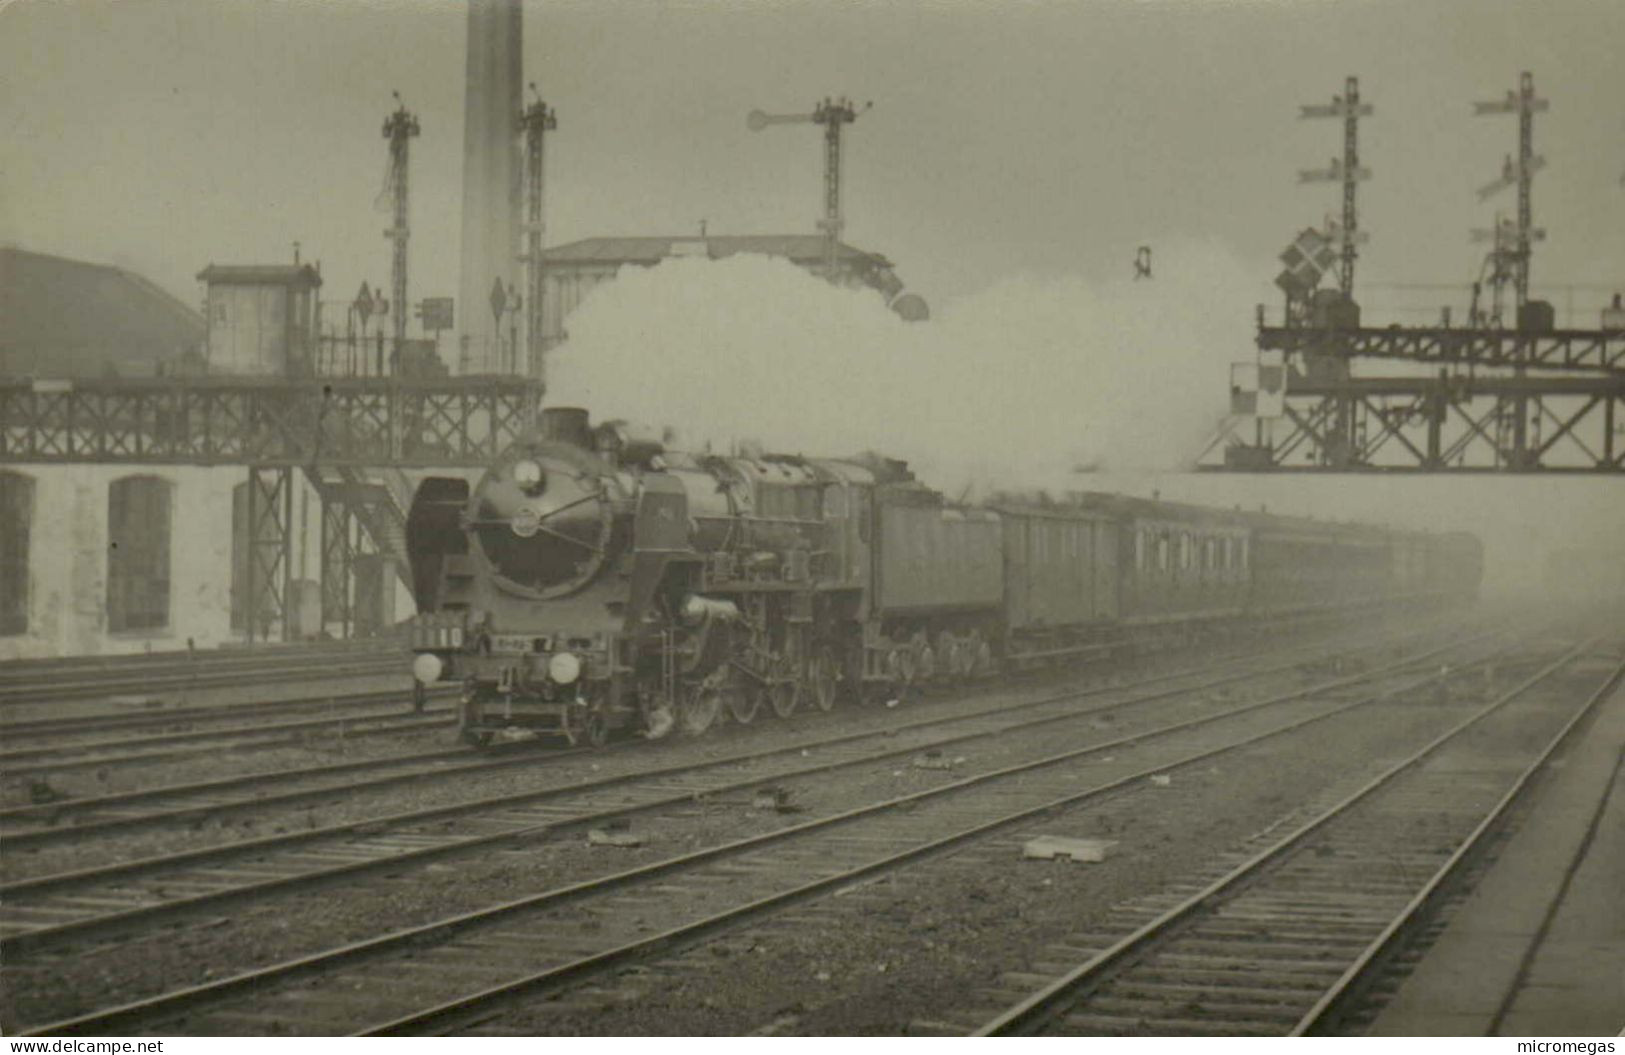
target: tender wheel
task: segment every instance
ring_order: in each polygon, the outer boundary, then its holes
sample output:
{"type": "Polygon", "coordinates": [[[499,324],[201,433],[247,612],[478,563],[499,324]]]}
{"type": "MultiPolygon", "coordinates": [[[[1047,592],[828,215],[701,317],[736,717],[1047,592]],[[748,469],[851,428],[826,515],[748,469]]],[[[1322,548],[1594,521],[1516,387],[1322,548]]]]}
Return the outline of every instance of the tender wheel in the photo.
{"type": "Polygon", "coordinates": [[[965,668],[966,675],[970,677],[979,677],[992,673],[993,663],[993,656],[991,647],[978,630],[973,632],[971,636],[964,644],[965,668]]]}
{"type": "Polygon", "coordinates": [[[833,708],[840,695],[842,669],[840,661],[833,647],[828,645],[820,647],[815,653],[809,669],[810,696],[812,703],[819,711],[828,712],[833,708]]]}
{"type": "Polygon", "coordinates": [[[929,682],[934,678],[937,667],[937,657],[923,632],[918,632],[911,641],[910,649],[913,659],[913,677],[910,681],[929,682]]]}
{"type": "Polygon", "coordinates": [[[894,685],[894,689],[899,690],[914,683],[917,673],[916,663],[917,655],[910,649],[894,649],[887,654],[886,671],[894,685]]]}
{"type": "Polygon", "coordinates": [[[708,730],[720,713],[722,702],[722,695],[718,688],[707,681],[685,688],[679,707],[677,725],[686,736],[701,736],[708,730]]]}
{"type": "Polygon", "coordinates": [[[962,677],[963,649],[959,640],[951,633],[945,630],[937,635],[935,646],[936,658],[942,680],[951,682],[962,677]]]}

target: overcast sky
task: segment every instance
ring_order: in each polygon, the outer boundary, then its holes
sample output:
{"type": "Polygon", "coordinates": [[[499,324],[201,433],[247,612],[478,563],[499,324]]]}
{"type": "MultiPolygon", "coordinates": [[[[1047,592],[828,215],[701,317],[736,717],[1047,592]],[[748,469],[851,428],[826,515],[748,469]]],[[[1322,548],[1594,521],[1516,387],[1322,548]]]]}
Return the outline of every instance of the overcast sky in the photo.
{"type": "MultiPolygon", "coordinates": [[[[1341,147],[1338,122],[1298,120],[1298,103],[1327,101],[1353,73],[1377,114],[1362,127],[1362,156],[1376,176],[1362,191],[1363,223],[1372,233],[1361,277],[1371,283],[1469,281],[1483,253],[1467,235],[1513,205],[1511,193],[1480,205],[1473,189],[1495,178],[1515,140],[1515,118],[1471,116],[1471,101],[1501,97],[1527,68],[1553,108],[1537,122],[1536,146],[1550,164],[1536,182],[1536,218],[1550,233],[1534,262],[1535,281],[1600,287],[1580,294],[1589,316],[1605,285],[1625,281],[1625,5],[1615,0],[1326,2],[986,2],[805,0],[749,3],[550,0],[525,4],[525,71],[561,115],[549,152],[549,242],[599,235],[692,232],[704,217],[714,233],[810,231],[820,209],[820,144],[812,127],[744,128],[749,109],[794,113],[835,92],[876,104],[849,132],[848,240],[891,256],[910,285],[940,304],[1015,274],[1109,276],[1125,273],[1138,244],[1210,237],[1256,267],[1260,298],[1269,297],[1274,255],[1297,229],[1338,208],[1334,186],[1296,186],[1296,169],[1324,165],[1341,147]]],[[[413,161],[413,296],[455,292],[465,17],[455,3],[232,0],[14,0],[0,9],[0,239],[34,249],[134,265],[191,301],[194,273],[207,263],[286,259],[296,238],[323,263],[331,297],[346,300],[361,279],[388,279],[387,217],[373,209],[385,159],[380,127],[398,89],[423,122],[413,161]]],[[[1373,285],[1368,300],[1395,299],[1373,285]]]]}
{"type": "MultiPolygon", "coordinates": [[[[1209,389],[1222,406],[1225,364],[1247,355],[1253,300],[1274,300],[1275,255],[1297,231],[1338,210],[1336,187],[1297,185],[1297,169],[1323,166],[1342,149],[1338,122],[1299,120],[1298,104],[1329,101],[1352,73],[1377,114],[1362,125],[1362,225],[1372,234],[1359,273],[1369,320],[1423,321],[1385,312],[1454,300],[1459,317],[1485,248],[1468,236],[1515,206],[1511,192],[1480,204],[1474,189],[1497,178],[1517,139],[1514,117],[1473,117],[1471,102],[1503,98],[1527,69],[1552,108],[1537,121],[1536,219],[1549,233],[1533,259],[1534,282],[1588,327],[1610,291],[1625,288],[1625,4],[1617,0],[1395,0],[1232,2],[829,0],[748,3],[549,0],[525,4],[525,72],[560,114],[549,148],[549,242],[629,234],[754,233],[811,231],[821,208],[821,142],[809,126],[746,131],[747,111],[804,112],[829,93],[875,103],[848,132],[847,240],[885,254],[946,319],[961,302],[990,336],[956,352],[954,371],[1021,360],[1009,343],[1063,325],[1093,293],[1111,330],[1092,317],[1050,346],[1057,357],[1155,354],[1157,342],[1135,339],[1171,315],[1182,352],[1211,356],[1211,369],[1172,365],[1105,397],[1155,427],[1190,428],[1164,388],[1209,389]],[[1116,296],[1139,244],[1163,248],[1159,289],[1116,296]],[[1179,256],[1189,247],[1236,265],[1193,293],[1179,256]],[[1457,291],[1396,292],[1403,283],[1455,283],[1457,291]]],[[[289,260],[294,239],[323,266],[329,300],[347,301],[361,280],[388,281],[387,215],[374,209],[386,157],[380,129],[397,89],[422,120],[412,170],[412,299],[456,292],[464,36],[463,9],[446,2],[211,0],[0,0],[0,242],[134,267],[192,302],[203,265],[289,260]]],[[[1485,532],[1499,567],[1521,564],[1532,578],[1548,546],[1624,540],[1625,492],[1614,480],[1186,479],[1146,481],[1166,495],[1485,532]]],[[[779,356],[796,354],[782,332],[764,340],[779,356]]],[[[917,395],[928,368],[898,390],[917,395]]]]}

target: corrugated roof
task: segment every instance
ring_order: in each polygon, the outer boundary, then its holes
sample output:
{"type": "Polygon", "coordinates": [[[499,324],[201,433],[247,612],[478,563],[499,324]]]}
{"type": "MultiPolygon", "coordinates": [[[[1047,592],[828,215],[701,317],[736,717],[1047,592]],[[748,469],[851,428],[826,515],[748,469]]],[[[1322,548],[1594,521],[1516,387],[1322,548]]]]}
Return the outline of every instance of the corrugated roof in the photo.
{"type": "MultiPolygon", "coordinates": [[[[669,257],[704,256],[717,259],[741,253],[749,253],[784,257],[799,263],[812,263],[823,259],[827,240],[817,234],[788,234],[784,235],[675,236],[653,236],[590,238],[546,249],[545,256],[549,263],[654,264],[669,257]]],[[[882,256],[842,243],[838,249],[841,260],[888,268],[891,264],[882,256]]]]}
{"type": "Polygon", "coordinates": [[[212,263],[196,276],[199,280],[209,284],[228,285],[280,285],[318,287],[322,285],[321,275],[310,265],[216,265],[212,263]]]}
{"type": "Polygon", "coordinates": [[[124,269],[0,246],[0,375],[94,379],[113,373],[128,377],[153,376],[160,362],[172,361],[203,344],[206,324],[201,314],[144,278],[124,269]]]}

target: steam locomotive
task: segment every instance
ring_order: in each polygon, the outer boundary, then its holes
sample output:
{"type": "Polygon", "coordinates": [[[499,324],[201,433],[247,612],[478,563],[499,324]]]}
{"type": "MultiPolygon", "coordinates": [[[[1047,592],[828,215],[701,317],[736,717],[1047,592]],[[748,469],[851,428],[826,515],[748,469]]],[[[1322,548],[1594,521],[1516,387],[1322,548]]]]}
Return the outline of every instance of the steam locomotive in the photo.
{"type": "Polygon", "coordinates": [[[593,427],[584,409],[549,408],[536,429],[501,455],[474,488],[460,478],[429,478],[420,486],[408,518],[407,537],[419,613],[412,622],[413,673],[419,686],[461,681],[460,734],[473,743],[552,736],[598,746],[620,728],[651,736],[704,733],[724,712],[737,722],[813,708],[1040,663],[1166,646],[1215,632],[1367,606],[1443,604],[1473,597],[1482,571],[1481,544],[1469,534],[1420,534],[1099,494],[1052,497],[1011,494],[974,505],[955,504],[917,480],[904,463],[874,455],[845,459],[684,453],[635,436],[617,423],[593,427]]]}

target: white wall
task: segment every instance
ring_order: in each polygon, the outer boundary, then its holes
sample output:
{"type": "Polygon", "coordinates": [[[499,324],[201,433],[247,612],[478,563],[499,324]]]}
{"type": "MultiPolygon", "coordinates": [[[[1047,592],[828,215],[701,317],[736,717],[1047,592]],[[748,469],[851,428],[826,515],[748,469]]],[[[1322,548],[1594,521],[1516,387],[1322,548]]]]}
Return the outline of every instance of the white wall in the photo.
{"type": "Polygon", "coordinates": [[[230,630],[232,487],[246,479],[245,469],[232,467],[212,468],[161,466],[11,466],[34,480],[34,504],[31,523],[28,633],[0,638],[0,660],[61,655],[156,651],[185,648],[189,636],[198,647],[211,647],[240,636],[230,630]],[[170,584],[169,626],[161,629],[109,633],[107,627],[108,488],[112,481],[130,475],[153,475],[171,483],[170,584]]]}

